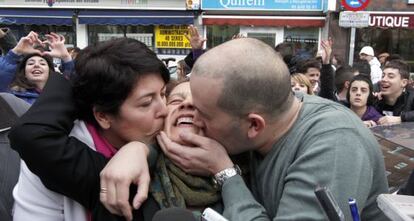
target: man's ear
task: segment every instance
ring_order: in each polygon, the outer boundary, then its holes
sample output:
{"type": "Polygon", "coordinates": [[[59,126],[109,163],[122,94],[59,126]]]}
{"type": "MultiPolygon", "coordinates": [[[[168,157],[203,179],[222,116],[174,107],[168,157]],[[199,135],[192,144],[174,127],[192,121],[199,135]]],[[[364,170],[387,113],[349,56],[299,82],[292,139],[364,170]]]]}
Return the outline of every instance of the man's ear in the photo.
{"type": "Polygon", "coordinates": [[[347,89],[350,87],[350,81],[345,81],[344,84],[345,84],[344,88],[347,89]]]}
{"type": "Polygon", "coordinates": [[[93,107],[93,114],[95,119],[100,126],[101,128],[105,129],[109,129],[111,126],[111,119],[109,115],[109,114],[103,112],[97,111],[95,107],[93,107]]]}
{"type": "Polygon", "coordinates": [[[408,79],[402,79],[401,82],[401,87],[404,88],[406,87],[408,83],[408,79]]]}
{"type": "Polygon", "coordinates": [[[266,125],[266,121],[265,120],[261,115],[255,113],[251,113],[249,114],[248,115],[248,121],[249,125],[247,134],[248,136],[248,138],[255,138],[262,132],[263,132],[266,125]]]}

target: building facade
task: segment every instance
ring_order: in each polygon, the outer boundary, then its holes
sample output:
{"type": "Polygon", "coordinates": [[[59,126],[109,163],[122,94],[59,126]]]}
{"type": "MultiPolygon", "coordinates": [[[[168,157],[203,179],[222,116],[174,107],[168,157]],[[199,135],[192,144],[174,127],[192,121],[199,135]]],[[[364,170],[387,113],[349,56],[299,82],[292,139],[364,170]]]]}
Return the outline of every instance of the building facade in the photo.
{"type": "Polygon", "coordinates": [[[183,37],[187,30],[187,25],[193,24],[196,15],[195,11],[186,9],[186,2],[182,0],[68,0],[0,0],[0,25],[10,27],[17,37],[21,37],[33,30],[39,33],[43,39],[45,33],[55,32],[65,36],[67,46],[76,46],[81,48],[99,41],[120,37],[130,37],[142,41],[158,54],[167,56],[174,55],[179,55],[184,56],[190,51],[191,47],[185,37],[183,37]]]}
{"type": "MultiPolygon", "coordinates": [[[[235,35],[240,34],[246,37],[253,37],[261,40],[273,47],[283,42],[291,42],[294,46],[294,50],[298,53],[302,53],[312,57],[315,56],[320,44],[319,44],[325,28],[326,15],[329,7],[334,8],[336,6],[329,6],[329,0],[308,0],[286,1],[264,0],[201,0],[201,6],[202,12],[198,20],[203,27],[208,47],[210,48],[230,39],[235,35]]],[[[335,4],[335,0],[330,2],[335,4]]]]}
{"type": "MultiPolygon", "coordinates": [[[[410,65],[412,70],[414,70],[414,53],[411,52],[414,50],[414,1],[408,0],[379,0],[375,1],[370,1],[369,5],[364,11],[369,14],[369,27],[356,29],[354,56],[354,61],[358,60],[358,54],[362,47],[367,46],[373,46],[376,57],[377,56],[382,53],[397,54],[404,58],[410,65]]],[[[333,18],[330,27],[330,34],[334,36],[337,41],[335,51],[348,55],[349,53],[349,44],[350,28],[342,28],[338,26],[338,22],[339,12],[334,12],[332,15],[333,18]]],[[[345,9],[340,7],[339,11],[344,11],[345,9]]],[[[337,2],[340,6],[340,1],[337,2]]],[[[345,58],[348,60],[346,55],[345,58]]]]}

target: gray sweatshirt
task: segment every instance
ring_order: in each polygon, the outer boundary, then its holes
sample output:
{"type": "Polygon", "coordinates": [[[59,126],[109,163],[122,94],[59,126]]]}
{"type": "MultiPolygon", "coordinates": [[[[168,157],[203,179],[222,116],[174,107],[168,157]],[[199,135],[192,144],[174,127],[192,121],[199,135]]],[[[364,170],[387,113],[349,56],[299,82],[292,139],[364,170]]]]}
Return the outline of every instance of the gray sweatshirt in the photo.
{"type": "Polygon", "coordinates": [[[240,176],[231,177],[223,186],[222,193],[225,209],[223,215],[232,221],[267,220],[327,220],[323,211],[317,201],[314,190],[318,184],[329,187],[345,215],[346,220],[352,220],[347,199],[351,197],[356,199],[362,220],[388,220],[377,207],[376,198],[381,193],[386,193],[388,188],[385,172],[384,162],[380,148],[375,138],[356,115],[342,105],[314,96],[305,95],[302,99],[303,105],[298,118],[289,132],[276,142],[270,152],[264,157],[253,152],[251,163],[252,172],[250,192],[240,176]]]}

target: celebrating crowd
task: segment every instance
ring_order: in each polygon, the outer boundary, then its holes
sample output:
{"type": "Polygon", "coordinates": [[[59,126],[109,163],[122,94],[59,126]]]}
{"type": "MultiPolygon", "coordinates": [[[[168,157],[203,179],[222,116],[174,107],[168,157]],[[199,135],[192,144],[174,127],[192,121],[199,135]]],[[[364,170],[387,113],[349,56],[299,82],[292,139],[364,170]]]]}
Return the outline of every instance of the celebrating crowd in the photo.
{"type": "MultiPolygon", "coordinates": [[[[361,220],[388,220],[378,207],[376,200],[379,194],[389,192],[383,158],[379,145],[368,127],[414,121],[414,96],[409,84],[410,74],[408,65],[401,57],[391,55],[386,59],[377,60],[373,48],[366,45],[359,53],[360,61],[353,67],[341,64],[332,51],[333,39],[322,40],[321,50],[316,58],[303,58],[286,43],[273,48],[258,40],[240,36],[206,51],[202,49],[205,41],[194,26],[189,26],[189,38],[193,51],[181,63],[177,79],[171,79],[167,68],[145,44],[134,39],[122,38],[97,43],[80,50],[66,48],[64,36],[54,33],[46,34],[46,41],[41,41],[37,33],[31,32],[17,42],[1,45],[5,56],[0,57],[1,123],[1,156],[0,176],[5,178],[1,186],[0,219],[5,220],[152,220],[156,214],[170,208],[180,208],[190,210],[195,220],[207,208],[211,208],[229,220],[326,220],[326,215],[313,192],[317,186],[329,187],[347,221],[353,219],[348,207],[348,197],[357,200],[361,220]],[[56,67],[52,58],[62,59],[62,66],[56,67]]],[[[409,183],[404,190],[409,195],[412,188],[409,183]]]]}

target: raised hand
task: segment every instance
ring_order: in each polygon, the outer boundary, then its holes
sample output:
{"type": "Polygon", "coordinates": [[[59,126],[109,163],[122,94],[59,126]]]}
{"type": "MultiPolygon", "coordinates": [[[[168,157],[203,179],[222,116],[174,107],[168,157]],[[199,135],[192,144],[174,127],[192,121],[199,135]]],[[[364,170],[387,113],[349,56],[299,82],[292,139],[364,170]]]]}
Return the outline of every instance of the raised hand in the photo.
{"type": "Polygon", "coordinates": [[[12,50],[15,54],[20,55],[24,55],[28,54],[37,53],[41,54],[43,52],[39,51],[41,50],[35,49],[35,46],[40,45],[42,45],[42,42],[39,40],[38,35],[36,32],[31,31],[27,36],[21,38],[17,44],[12,50]]]}
{"type": "Polygon", "coordinates": [[[46,54],[52,57],[59,58],[63,60],[63,62],[67,62],[71,60],[73,60],[72,59],[64,44],[65,40],[64,36],[53,32],[49,33],[51,34],[47,34],[44,36],[48,39],[43,43],[48,44],[51,51],[47,51],[43,53],[46,54]]]}
{"type": "Polygon", "coordinates": [[[201,36],[198,31],[198,30],[195,26],[191,25],[190,24],[188,28],[189,34],[184,36],[190,41],[190,44],[193,50],[196,49],[202,49],[203,47],[203,45],[206,40],[205,38],[201,37],[201,36]]]}
{"type": "Polygon", "coordinates": [[[333,41],[331,37],[329,37],[328,40],[322,40],[321,44],[322,48],[322,54],[321,52],[322,60],[323,64],[329,64],[330,62],[332,51],[332,49],[333,41]]]}

